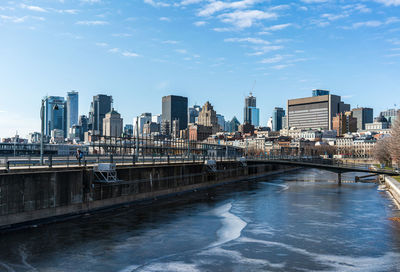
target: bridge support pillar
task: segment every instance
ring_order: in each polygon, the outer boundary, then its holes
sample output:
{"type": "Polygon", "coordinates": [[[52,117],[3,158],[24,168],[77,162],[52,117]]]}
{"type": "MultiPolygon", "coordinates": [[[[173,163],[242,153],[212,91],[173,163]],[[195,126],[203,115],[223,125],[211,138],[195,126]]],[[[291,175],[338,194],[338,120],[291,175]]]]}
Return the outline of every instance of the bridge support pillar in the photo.
{"type": "Polygon", "coordinates": [[[338,175],[338,185],[340,186],[342,183],[342,173],[339,172],[338,175]]]}

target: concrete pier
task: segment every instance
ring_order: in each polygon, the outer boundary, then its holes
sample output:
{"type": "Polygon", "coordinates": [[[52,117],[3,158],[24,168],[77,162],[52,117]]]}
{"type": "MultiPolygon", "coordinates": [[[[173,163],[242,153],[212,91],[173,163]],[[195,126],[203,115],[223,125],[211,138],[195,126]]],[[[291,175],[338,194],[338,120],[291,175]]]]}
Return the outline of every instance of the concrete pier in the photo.
{"type": "Polygon", "coordinates": [[[72,215],[77,215],[92,211],[115,207],[137,201],[156,198],[162,196],[171,196],[180,193],[263,175],[276,170],[294,168],[290,166],[264,164],[260,162],[250,162],[245,166],[239,162],[234,161],[230,162],[218,162],[216,169],[212,170],[206,165],[202,163],[191,163],[167,165],[127,166],[117,167],[117,175],[120,182],[112,183],[100,183],[95,180],[93,169],[89,168],[81,168],[47,171],[32,171],[0,174],[0,228],[7,228],[22,224],[31,224],[35,222],[52,218],[61,218],[72,215]]]}

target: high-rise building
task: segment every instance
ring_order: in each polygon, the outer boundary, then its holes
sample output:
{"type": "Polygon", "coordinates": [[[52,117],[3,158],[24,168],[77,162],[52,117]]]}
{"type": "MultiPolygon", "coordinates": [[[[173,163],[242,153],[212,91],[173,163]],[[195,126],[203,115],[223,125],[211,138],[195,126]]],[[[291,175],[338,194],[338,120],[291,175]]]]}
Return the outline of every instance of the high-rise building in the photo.
{"type": "Polygon", "coordinates": [[[371,108],[366,108],[360,107],[362,108],[356,108],[352,110],[353,114],[353,117],[357,119],[357,130],[365,130],[365,124],[368,123],[372,123],[373,121],[373,109],[371,108]]]}
{"type": "Polygon", "coordinates": [[[132,124],[126,124],[124,127],[123,133],[125,137],[132,137],[133,135],[133,130],[134,128],[132,124]]]}
{"type": "Polygon", "coordinates": [[[274,122],[273,117],[270,117],[267,122],[267,128],[268,128],[272,131],[274,126],[274,122]]]}
{"type": "Polygon", "coordinates": [[[120,137],[122,136],[123,128],[123,120],[118,112],[113,109],[110,112],[106,113],[105,117],[103,120],[103,136],[120,137]]]}
{"type": "Polygon", "coordinates": [[[225,131],[225,122],[226,124],[224,116],[220,114],[216,114],[218,125],[220,126],[220,130],[225,131]]]}
{"type": "Polygon", "coordinates": [[[54,96],[49,96],[45,98],[44,108],[45,106],[44,113],[44,120],[45,136],[51,136],[52,130],[57,129],[57,136],[59,136],[61,130],[63,133],[65,139],[66,135],[68,132],[66,119],[67,115],[66,105],[64,97],[54,96]]]}
{"type": "Polygon", "coordinates": [[[202,109],[199,114],[197,124],[210,127],[212,128],[212,133],[214,134],[220,130],[220,127],[218,123],[218,120],[216,112],[213,108],[213,106],[207,101],[202,108],[202,109]]]}
{"type": "Polygon", "coordinates": [[[194,106],[189,108],[189,123],[192,123],[193,124],[197,122],[197,119],[202,109],[199,105],[194,105],[194,106]]]}
{"type": "Polygon", "coordinates": [[[245,98],[244,117],[244,123],[252,124],[254,126],[259,126],[259,110],[256,106],[256,97],[253,96],[251,92],[249,96],[245,98]]]}
{"type": "Polygon", "coordinates": [[[341,101],[341,97],[339,96],[328,94],[330,95],[323,95],[319,96],[295,99],[288,100],[287,107],[287,116],[288,128],[309,129],[315,129],[332,130],[332,118],[336,116],[338,113],[350,111],[350,105],[341,101]]]}
{"type": "Polygon", "coordinates": [[[137,131],[139,131],[139,135],[142,135],[143,133],[143,129],[145,124],[147,123],[151,123],[152,121],[152,114],[150,113],[142,113],[138,118],[138,122],[136,121],[137,117],[136,116],[133,120],[134,128],[134,135],[138,134],[137,133],[137,131]],[[138,124],[138,128],[136,128],[136,124],[138,124]]]}
{"type": "Polygon", "coordinates": [[[353,113],[352,111],[348,111],[344,113],[338,113],[332,120],[332,129],[337,131],[337,136],[340,136],[350,132],[356,132],[357,130],[357,119],[353,117],[353,113]]]}
{"type": "Polygon", "coordinates": [[[86,115],[82,115],[78,117],[80,118],[79,119],[78,123],[82,128],[82,132],[83,134],[88,131],[88,119],[86,115]]]}
{"type": "Polygon", "coordinates": [[[315,89],[316,90],[312,90],[312,95],[313,97],[325,95],[329,95],[330,93],[331,92],[327,90],[315,89]]]}
{"type": "Polygon", "coordinates": [[[400,112],[400,110],[393,109],[389,109],[385,111],[383,111],[382,110],[381,115],[386,118],[386,119],[388,123],[389,127],[393,126],[396,120],[398,115],[400,112]]]}
{"type": "Polygon", "coordinates": [[[162,120],[162,115],[160,114],[156,114],[158,115],[152,115],[152,122],[157,124],[160,125],[162,120]]]}
{"type": "Polygon", "coordinates": [[[104,120],[106,114],[110,112],[112,108],[112,103],[113,101],[112,96],[104,95],[100,94],[95,96],[94,95],[92,103],[91,104],[89,115],[89,130],[91,130],[93,136],[94,135],[103,135],[103,118],[104,120]]]}
{"type": "Polygon", "coordinates": [[[67,93],[67,102],[66,100],[67,108],[67,129],[69,129],[73,127],[71,126],[78,125],[79,105],[79,96],[78,92],[74,91],[72,91],[67,93]]]}
{"type": "Polygon", "coordinates": [[[229,126],[228,132],[232,133],[233,132],[237,132],[239,128],[240,124],[240,123],[236,117],[234,116],[230,122],[229,120],[229,123],[228,128],[229,126]]]}
{"type": "Polygon", "coordinates": [[[183,130],[187,128],[188,122],[188,98],[180,96],[172,95],[162,97],[162,121],[169,121],[170,132],[171,134],[172,125],[174,120],[179,120],[179,130],[183,130]]]}
{"type": "Polygon", "coordinates": [[[275,107],[273,113],[273,120],[272,131],[280,131],[283,127],[283,118],[285,115],[285,111],[283,108],[279,107],[275,107]]]}

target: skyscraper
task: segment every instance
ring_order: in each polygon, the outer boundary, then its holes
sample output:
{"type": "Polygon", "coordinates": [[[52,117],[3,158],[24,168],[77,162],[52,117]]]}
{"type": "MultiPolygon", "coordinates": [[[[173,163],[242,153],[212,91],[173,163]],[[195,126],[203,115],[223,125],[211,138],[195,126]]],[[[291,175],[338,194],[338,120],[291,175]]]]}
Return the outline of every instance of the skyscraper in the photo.
{"type": "Polygon", "coordinates": [[[139,131],[139,135],[142,135],[143,133],[143,129],[145,124],[153,122],[152,121],[152,114],[150,113],[143,113],[138,117],[134,117],[133,120],[133,124],[134,128],[133,132],[135,136],[137,133],[137,131],[139,131]],[[137,129],[136,124],[138,124],[138,128],[137,129]],[[135,119],[139,118],[138,119],[138,120],[135,119]]]}
{"type": "Polygon", "coordinates": [[[283,125],[283,118],[285,115],[285,111],[283,108],[279,107],[275,107],[273,112],[273,116],[272,129],[274,131],[278,131],[282,129],[283,125]]]}
{"type": "Polygon", "coordinates": [[[78,114],[79,108],[79,96],[78,92],[74,91],[72,91],[67,93],[67,103],[66,101],[67,107],[67,129],[69,130],[74,125],[78,125],[78,118],[79,112],[78,114]]]}
{"type": "Polygon", "coordinates": [[[244,117],[244,123],[246,123],[251,124],[255,126],[259,126],[259,110],[260,109],[256,108],[256,97],[253,96],[251,92],[249,96],[245,98],[244,117]]]}
{"type": "Polygon", "coordinates": [[[330,93],[331,92],[327,90],[315,89],[316,90],[312,90],[312,95],[313,97],[325,95],[329,95],[330,93]]]}
{"type": "Polygon", "coordinates": [[[103,120],[103,135],[106,136],[116,137],[120,137],[122,136],[123,128],[123,120],[118,112],[113,109],[110,112],[106,113],[105,117],[103,120]]]}
{"type": "Polygon", "coordinates": [[[373,109],[371,108],[366,108],[360,107],[362,108],[356,108],[352,110],[353,116],[353,117],[357,119],[357,130],[365,130],[365,124],[368,123],[373,123],[373,109]]]}
{"type": "Polygon", "coordinates": [[[92,135],[102,135],[103,131],[103,120],[107,112],[108,114],[111,110],[113,101],[112,96],[109,96],[100,94],[98,95],[93,97],[93,102],[92,100],[89,115],[89,128],[92,132],[92,135]]]}
{"type": "Polygon", "coordinates": [[[179,120],[179,130],[186,129],[188,124],[188,98],[186,97],[171,95],[162,97],[162,120],[169,123],[170,134],[171,132],[172,125],[174,120],[179,120]]]}
{"type": "Polygon", "coordinates": [[[213,106],[207,101],[202,108],[201,113],[200,111],[197,123],[204,126],[210,127],[212,128],[212,132],[213,134],[219,131],[220,129],[216,112],[213,108],[213,106]]]}
{"type": "Polygon", "coordinates": [[[194,105],[194,106],[189,108],[189,123],[193,123],[192,124],[196,123],[197,119],[197,116],[198,118],[200,111],[201,113],[201,107],[198,105],[194,105]]]}
{"type": "Polygon", "coordinates": [[[295,99],[288,100],[287,107],[287,116],[288,128],[311,129],[315,129],[332,130],[332,118],[336,116],[339,113],[351,110],[350,109],[350,105],[342,102],[340,96],[328,94],[330,95],[323,95],[319,96],[295,99]]]}
{"type": "Polygon", "coordinates": [[[45,133],[46,136],[51,136],[51,130],[57,129],[64,132],[64,138],[68,132],[66,125],[66,115],[67,113],[66,109],[66,105],[64,97],[54,96],[47,96],[45,99],[44,123],[45,133]]]}
{"type": "Polygon", "coordinates": [[[388,110],[381,112],[381,115],[385,117],[387,120],[390,127],[392,127],[394,124],[400,111],[395,109],[388,109],[388,110]]]}

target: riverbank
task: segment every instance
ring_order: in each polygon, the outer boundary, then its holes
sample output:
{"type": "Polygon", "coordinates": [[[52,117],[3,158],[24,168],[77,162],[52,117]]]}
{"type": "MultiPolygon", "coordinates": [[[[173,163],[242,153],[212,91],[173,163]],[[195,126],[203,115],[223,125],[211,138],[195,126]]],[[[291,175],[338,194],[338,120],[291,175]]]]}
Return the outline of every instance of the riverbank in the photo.
{"type": "Polygon", "coordinates": [[[400,205],[400,183],[394,177],[386,176],[385,177],[385,184],[388,189],[388,190],[393,197],[399,207],[400,205]]]}

